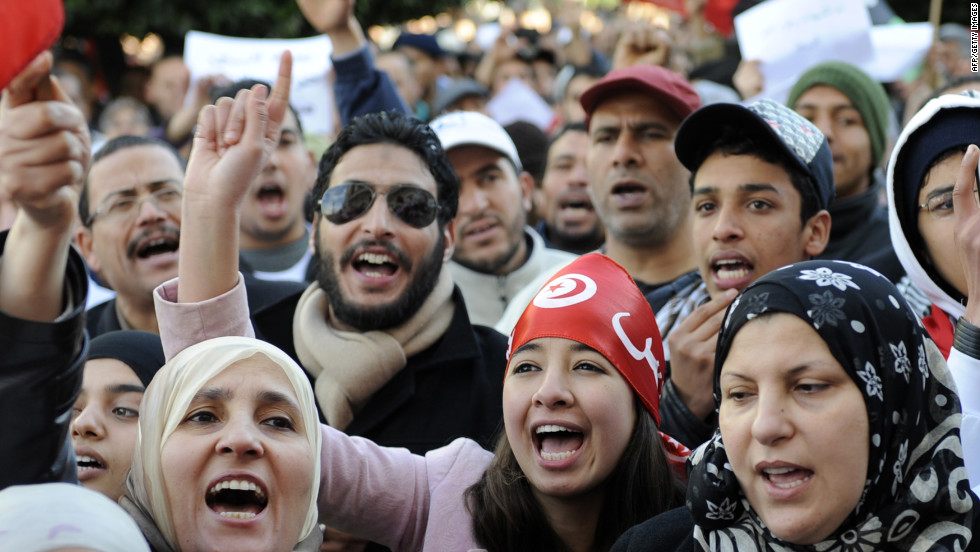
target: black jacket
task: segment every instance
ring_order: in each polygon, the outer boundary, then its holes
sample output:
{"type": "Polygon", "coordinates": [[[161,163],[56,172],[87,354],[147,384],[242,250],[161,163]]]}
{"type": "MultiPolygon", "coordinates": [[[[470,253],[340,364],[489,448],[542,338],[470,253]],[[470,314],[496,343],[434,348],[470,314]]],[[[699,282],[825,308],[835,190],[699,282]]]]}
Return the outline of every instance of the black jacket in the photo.
{"type": "Polygon", "coordinates": [[[905,272],[894,251],[890,237],[887,208],[879,202],[882,184],[876,179],[868,189],[854,197],[835,200],[828,209],[832,219],[830,239],[825,250],[815,258],[843,260],[860,263],[875,269],[894,283],[898,283],[905,272]]]}
{"type": "MultiPolygon", "coordinates": [[[[70,438],[70,423],[73,406],[81,388],[84,362],[88,345],[84,332],[84,307],[88,284],[84,261],[75,250],[71,248],[67,267],[65,297],[70,310],[58,321],[49,323],[33,322],[12,317],[0,310],[0,431],[0,489],[11,485],[62,481],[77,482],[75,458],[70,438]]],[[[0,252],[4,248],[7,232],[0,234],[0,252]]]]}
{"type": "Polygon", "coordinates": [[[696,550],[693,536],[694,522],[687,507],[682,506],[665,512],[629,529],[616,541],[610,552],[690,552],[696,550]]]}
{"type": "MultiPolygon", "coordinates": [[[[409,358],[406,366],[372,396],[345,430],[347,434],[365,437],[383,446],[405,447],[418,455],[450,443],[454,438],[467,437],[492,450],[495,436],[502,417],[502,388],[506,365],[507,338],[491,328],[471,324],[458,286],[452,296],[455,306],[454,316],[445,334],[429,348],[409,358]]],[[[252,321],[257,337],[278,346],[298,361],[293,341],[292,320],[301,291],[265,309],[252,313],[252,321]]]]}
{"type": "MultiPolygon", "coordinates": [[[[244,273],[244,280],[250,312],[255,312],[303,290],[306,286],[302,283],[289,281],[271,281],[258,279],[249,273],[244,273]]],[[[95,306],[88,310],[86,326],[91,339],[108,332],[122,330],[115,305],[117,300],[112,299],[95,306]]]]}

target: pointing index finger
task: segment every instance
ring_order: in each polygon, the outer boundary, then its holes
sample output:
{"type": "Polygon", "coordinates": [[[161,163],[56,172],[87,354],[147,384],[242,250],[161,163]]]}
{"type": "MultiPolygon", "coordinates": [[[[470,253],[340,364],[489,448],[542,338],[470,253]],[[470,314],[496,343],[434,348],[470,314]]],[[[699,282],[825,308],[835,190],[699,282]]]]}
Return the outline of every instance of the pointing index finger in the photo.
{"type": "Polygon", "coordinates": [[[980,150],[977,146],[971,144],[968,148],[958,171],[953,192],[953,211],[957,218],[961,217],[968,219],[978,215],[980,208],[975,199],[971,201],[977,182],[977,174],[978,158],[980,158],[980,150]]]}
{"type": "Polygon", "coordinates": [[[291,81],[292,58],[290,50],[287,50],[283,52],[280,62],[278,75],[270,95],[268,104],[269,120],[269,124],[266,134],[268,138],[278,138],[278,134],[286,111],[289,105],[289,100],[291,81]]]}

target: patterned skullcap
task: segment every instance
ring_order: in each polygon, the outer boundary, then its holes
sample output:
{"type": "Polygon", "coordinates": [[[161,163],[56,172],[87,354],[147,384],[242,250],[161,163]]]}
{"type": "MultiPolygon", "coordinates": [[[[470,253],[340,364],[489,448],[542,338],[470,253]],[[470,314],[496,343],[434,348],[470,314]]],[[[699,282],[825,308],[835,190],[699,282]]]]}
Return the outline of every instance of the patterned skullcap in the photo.
{"type": "Polygon", "coordinates": [[[811,177],[815,185],[814,191],[819,203],[818,210],[828,208],[835,196],[832,155],[826,138],[815,125],[789,108],[769,99],[763,99],[746,106],[729,103],[717,103],[706,106],[691,114],[678,130],[675,140],[675,151],[682,164],[694,173],[710,153],[708,149],[719,135],[729,127],[761,139],[772,147],[787,154],[790,160],[811,177]]]}

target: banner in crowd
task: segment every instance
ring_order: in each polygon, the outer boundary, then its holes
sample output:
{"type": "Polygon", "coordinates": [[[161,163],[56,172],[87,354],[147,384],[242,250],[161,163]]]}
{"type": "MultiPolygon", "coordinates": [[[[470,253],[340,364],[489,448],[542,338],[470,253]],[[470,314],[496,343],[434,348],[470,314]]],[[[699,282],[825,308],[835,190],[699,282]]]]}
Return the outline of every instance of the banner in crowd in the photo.
{"type": "Polygon", "coordinates": [[[289,101],[297,111],[305,133],[323,135],[331,134],[334,127],[332,86],[329,80],[331,43],[325,35],[299,39],[257,39],[224,36],[196,31],[191,31],[186,34],[184,60],[191,73],[192,90],[197,80],[208,75],[222,75],[234,81],[249,78],[273,83],[278,73],[279,60],[283,51],[290,50],[293,58],[292,83],[289,101]]]}
{"type": "Polygon", "coordinates": [[[805,3],[794,0],[769,0],[744,12],[735,18],[735,28],[743,60],[760,60],[760,68],[765,80],[765,89],[759,96],[784,102],[789,90],[803,72],[817,63],[830,60],[846,61],[861,68],[881,83],[900,80],[906,72],[921,63],[932,41],[932,31],[929,23],[917,23],[890,25],[873,25],[865,3],[851,0],[827,0],[805,3]]]}

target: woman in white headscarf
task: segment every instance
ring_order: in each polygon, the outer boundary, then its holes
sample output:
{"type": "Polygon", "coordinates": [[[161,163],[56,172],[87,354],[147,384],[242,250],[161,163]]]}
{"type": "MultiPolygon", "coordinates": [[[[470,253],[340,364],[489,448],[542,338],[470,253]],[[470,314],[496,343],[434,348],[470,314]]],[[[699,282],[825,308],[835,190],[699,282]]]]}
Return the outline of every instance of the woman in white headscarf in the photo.
{"type": "Polygon", "coordinates": [[[46,483],[8,487],[0,492],[0,550],[24,552],[49,552],[72,549],[97,550],[101,552],[144,552],[149,550],[137,526],[120,506],[96,491],[69,483],[46,483]]]}
{"type": "Polygon", "coordinates": [[[145,392],[136,452],[122,503],[139,524],[151,546],[158,552],[212,549],[274,551],[315,548],[321,536],[316,529],[316,489],[319,483],[321,435],[311,387],[302,370],[280,349],[252,338],[222,337],[202,342],[181,352],[162,368],[145,392]]]}

